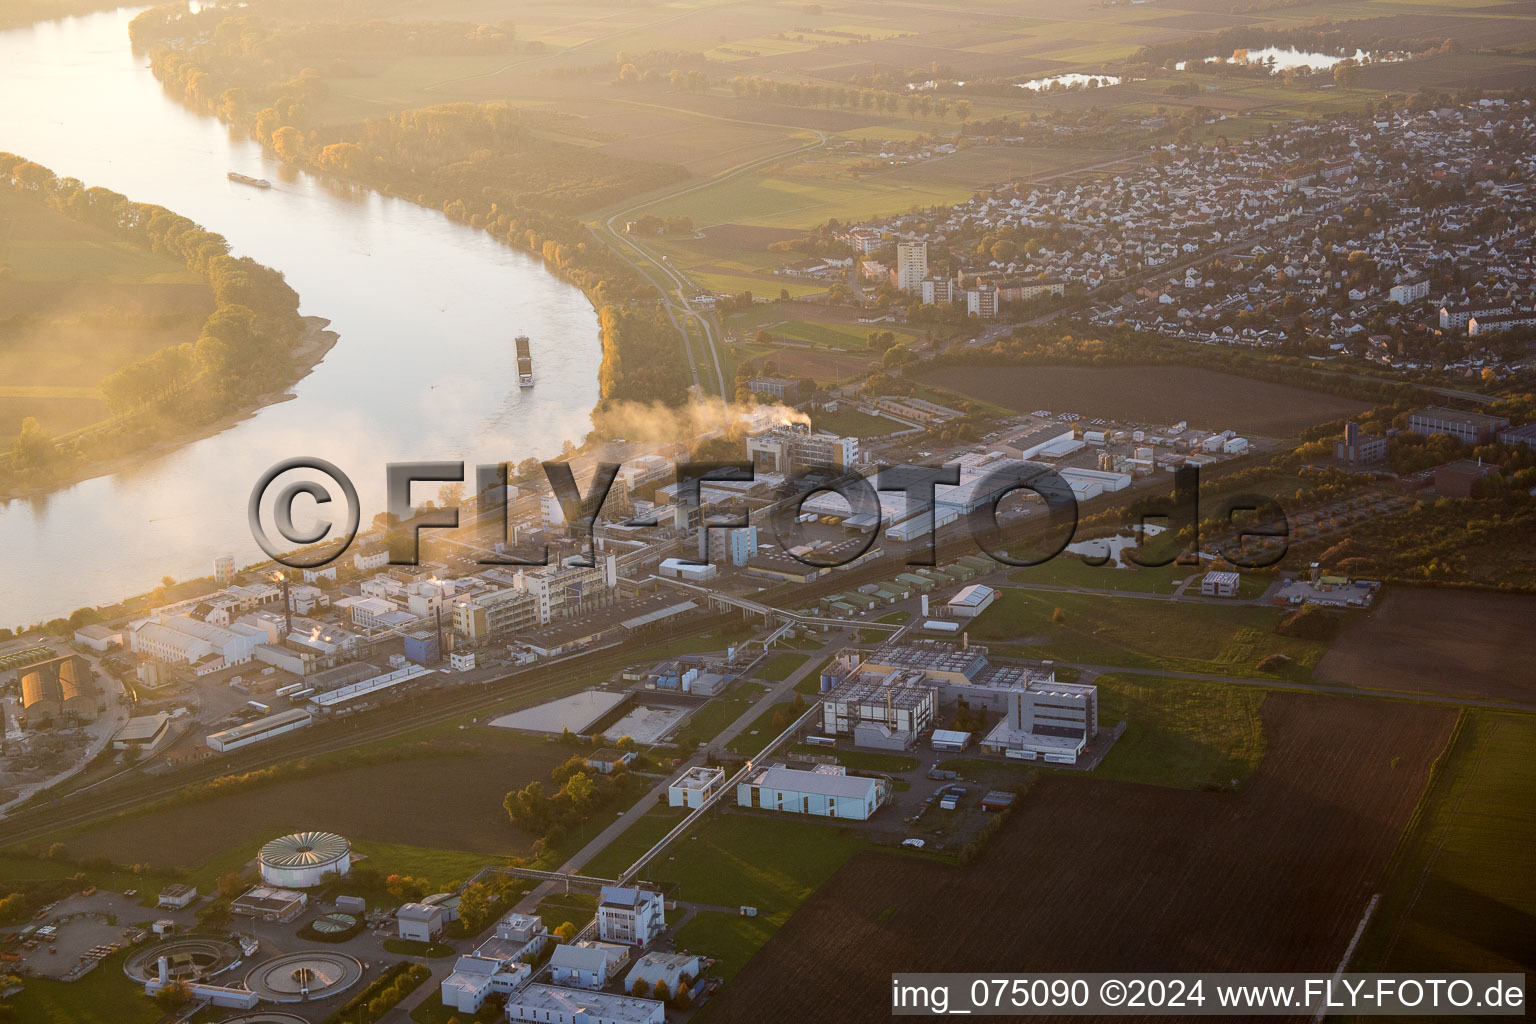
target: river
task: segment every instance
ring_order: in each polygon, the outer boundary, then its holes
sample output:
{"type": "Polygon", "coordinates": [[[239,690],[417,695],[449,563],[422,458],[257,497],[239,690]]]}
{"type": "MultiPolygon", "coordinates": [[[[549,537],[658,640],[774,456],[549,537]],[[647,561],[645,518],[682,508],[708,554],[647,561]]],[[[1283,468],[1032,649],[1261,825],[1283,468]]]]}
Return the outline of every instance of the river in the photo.
{"type": "MultiPolygon", "coordinates": [[[[565,440],[580,441],[589,428],[601,355],[596,314],[582,292],[552,276],[542,264],[432,210],[333,183],[280,166],[214,119],[190,112],[167,97],[126,38],[131,11],[119,10],[0,33],[0,150],[17,153],[68,176],[166,207],[226,236],[235,252],[280,270],[302,298],[301,313],[328,318],[341,338],[317,369],[293,388],[293,399],[266,407],[232,428],[121,472],[0,507],[0,625],[29,624],[152,589],[165,575],[180,579],[210,575],[216,555],[231,554],[242,565],[261,559],[246,520],[246,499],[262,471],[283,458],[309,454],[329,460],[351,475],[361,495],[364,525],[381,509],[385,463],[412,460],[514,461],[556,454],[565,440]],[[538,386],[517,387],[513,336],[530,335],[538,386]],[[229,170],[269,179],[276,187],[265,191],[227,182],[229,170]]],[[[418,486],[417,502],[435,493],[418,486]]]]}

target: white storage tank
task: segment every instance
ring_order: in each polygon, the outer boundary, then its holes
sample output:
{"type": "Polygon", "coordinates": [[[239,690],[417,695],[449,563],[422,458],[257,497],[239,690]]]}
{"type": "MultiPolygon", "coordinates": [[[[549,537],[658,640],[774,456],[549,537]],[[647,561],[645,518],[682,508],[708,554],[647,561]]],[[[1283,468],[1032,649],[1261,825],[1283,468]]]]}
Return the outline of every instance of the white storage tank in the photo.
{"type": "Polygon", "coordinates": [[[316,887],[329,875],[345,876],[350,868],[350,842],[343,837],[333,833],[317,831],[303,831],[277,838],[265,844],[259,852],[258,861],[261,878],[268,885],[286,889],[304,889],[316,887]]]}

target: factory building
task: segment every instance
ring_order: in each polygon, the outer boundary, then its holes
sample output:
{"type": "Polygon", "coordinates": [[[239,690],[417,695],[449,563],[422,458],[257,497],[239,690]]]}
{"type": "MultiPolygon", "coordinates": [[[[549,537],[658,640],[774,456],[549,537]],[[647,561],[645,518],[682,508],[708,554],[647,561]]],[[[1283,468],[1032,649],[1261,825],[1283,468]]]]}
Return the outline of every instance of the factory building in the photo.
{"type": "Polygon", "coordinates": [[[428,943],[435,941],[442,934],[445,924],[445,912],[442,906],[411,902],[400,906],[396,913],[398,935],[399,939],[428,943]]]}
{"type": "Polygon", "coordinates": [[[757,769],[738,785],[738,804],[743,807],[850,820],[868,820],[889,797],[889,783],[886,779],[847,776],[842,766],[820,765],[811,770],[791,769],[781,763],[757,769]]]}
{"type": "Polygon", "coordinates": [[[932,728],[936,711],[936,686],[920,671],[868,672],[847,668],[851,659],[839,658],[839,665],[829,677],[834,685],[822,695],[822,732],[829,736],[850,736],[856,746],[903,750],[913,746],[921,734],[932,728]]]}
{"type": "Polygon", "coordinates": [[[1491,442],[1499,430],[1509,425],[1509,419],[1502,417],[1461,411],[1438,406],[1430,406],[1410,413],[1408,425],[1410,431],[1425,436],[1436,434],[1445,434],[1465,444],[1478,445],[1491,442]]]}
{"type": "Polygon", "coordinates": [[[464,1013],[477,1013],[492,994],[509,996],[523,985],[531,975],[531,968],[525,963],[492,959],[471,954],[458,957],[452,973],[440,983],[440,997],[444,1005],[464,1013]]]}
{"type": "Polygon", "coordinates": [[[1205,574],[1201,583],[1202,596],[1231,597],[1237,597],[1240,580],[1239,573],[1227,571],[1212,571],[1205,574]]]}
{"type": "Polygon", "coordinates": [[[162,662],[191,664],[197,674],[202,675],[251,661],[257,645],[266,641],[267,634],[259,628],[236,622],[227,627],[186,615],[159,615],[130,627],[128,635],[130,651],[162,662]]]}
{"type": "Polygon", "coordinates": [[[858,458],[858,438],[811,432],[809,425],[796,424],[775,427],[747,438],[746,444],[747,454],[759,474],[774,474],[789,475],[804,469],[850,470],[858,458]]]}
{"type": "Polygon", "coordinates": [[[1063,683],[1036,679],[1008,694],[1006,715],[981,743],[983,749],[1010,757],[1059,763],[1075,763],[1097,733],[1097,688],[1091,685],[1063,683]]]}
{"type": "Polygon", "coordinates": [[[98,696],[90,664],[77,655],[67,655],[28,666],[20,675],[19,684],[22,708],[29,725],[65,718],[81,721],[95,720],[98,710],[98,696]]]}

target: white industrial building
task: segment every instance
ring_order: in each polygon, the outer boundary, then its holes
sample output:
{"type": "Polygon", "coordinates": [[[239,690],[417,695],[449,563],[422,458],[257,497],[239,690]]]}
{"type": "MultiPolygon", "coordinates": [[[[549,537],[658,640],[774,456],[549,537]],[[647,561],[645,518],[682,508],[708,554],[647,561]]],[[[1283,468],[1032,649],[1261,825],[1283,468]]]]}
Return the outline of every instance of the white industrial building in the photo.
{"type": "Polygon", "coordinates": [[[642,986],[641,991],[652,991],[658,981],[663,983],[669,992],[676,992],[683,980],[694,981],[701,976],[705,968],[704,957],[695,954],[650,952],[640,957],[625,976],[623,987],[626,992],[635,992],[638,986],[642,986]]]}
{"type": "Polygon", "coordinates": [[[601,888],[597,911],[599,937],[602,941],[635,946],[646,946],[663,931],[665,924],[663,896],[658,892],[636,888],[605,886],[601,888]]]}
{"type": "Polygon", "coordinates": [[[531,984],[507,997],[507,1017],[509,1021],[543,1024],[665,1024],[665,1004],[656,1000],[580,990],[553,985],[531,984]]]}
{"type": "Polygon", "coordinates": [[[1007,709],[1003,718],[981,743],[983,749],[1010,757],[1059,763],[1075,763],[1097,732],[1097,688],[1091,685],[1056,682],[1053,675],[1048,679],[1031,677],[1025,686],[1007,692],[1007,709]]]}
{"type": "Polygon", "coordinates": [[[668,789],[668,798],[669,806],[695,808],[701,807],[707,799],[723,787],[725,774],[723,769],[700,766],[691,768],[670,783],[668,789]]]}
{"type": "Polygon", "coordinates": [[[972,584],[962,589],[946,605],[955,617],[974,617],[986,610],[997,599],[997,592],[994,588],[981,584],[972,584]]]}
{"type": "Polygon", "coordinates": [[[256,646],[267,639],[264,631],[239,623],[226,627],[183,615],[164,615],[132,625],[128,634],[130,651],[162,662],[190,664],[199,675],[252,661],[256,646]]]}
{"type": "Polygon", "coordinates": [[[851,820],[867,820],[889,798],[889,784],[886,779],[847,776],[842,766],[820,765],[811,770],[792,769],[782,764],[773,764],[756,770],[738,785],[738,805],[745,807],[851,820]]]}
{"type": "Polygon", "coordinates": [[[253,722],[243,724],[205,736],[205,743],[213,751],[222,753],[234,750],[310,725],[313,719],[310,713],[302,709],[290,709],[266,716],[253,722]]]}
{"type": "Polygon", "coordinates": [[[432,943],[442,934],[445,924],[445,912],[442,906],[411,902],[402,905],[396,912],[398,935],[400,939],[425,943],[432,943]]]}
{"type": "Polygon", "coordinates": [[[549,960],[552,980],[562,986],[595,990],[603,989],[620,971],[629,958],[626,947],[610,943],[584,941],[571,944],[563,944],[556,946],[549,960]]]}
{"type": "Polygon", "coordinates": [[[440,983],[440,996],[444,1005],[465,1013],[477,1013],[492,994],[509,996],[523,986],[531,975],[531,967],[525,963],[487,958],[474,954],[459,956],[450,975],[440,983]]]}
{"type": "Polygon", "coordinates": [[[529,963],[535,960],[550,939],[547,928],[538,917],[511,912],[498,922],[495,933],[486,939],[470,954],[459,958],[452,973],[441,983],[440,992],[443,1003],[462,1012],[476,1013],[491,994],[508,995],[522,987],[531,975],[529,963]]]}
{"type": "Polygon", "coordinates": [[[263,881],[268,885],[288,889],[305,889],[317,887],[330,876],[345,876],[351,867],[351,849],[349,841],[337,834],[318,831],[303,831],[280,837],[265,844],[258,854],[258,868],[263,881]]]}
{"type": "Polygon", "coordinates": [[[1205,574],[1201,583],[1201,592],[1203,596],[1237,597],[1240,581],[1239,573],[1228,571],[1212,571],[1205,574]]]}
{"type": "Polygon", "coordinates": [[[907,749],[915,744],[919,735],[932,727],[936,712],[936,687],[919,671],[901,671],[885,673],[863,671],[861,666],[850,667],[851,658],[841,656],[830,677],[836,683],[822,695],[822,733],[828,736],[851,736],[855,745],[889,749],[907,749]]]}

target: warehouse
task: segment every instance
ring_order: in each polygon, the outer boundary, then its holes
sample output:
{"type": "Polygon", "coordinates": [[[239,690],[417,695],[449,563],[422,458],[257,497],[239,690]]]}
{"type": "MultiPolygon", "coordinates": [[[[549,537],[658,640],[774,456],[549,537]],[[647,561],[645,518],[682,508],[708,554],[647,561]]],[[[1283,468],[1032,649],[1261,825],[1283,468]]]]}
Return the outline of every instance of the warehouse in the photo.
{"type": "Polygon", "coordinates": [[[211,750],[222,753],[234,750],[311,724],[313,719],[307,711],[300,709],[291,709],[266,716],[256,721],[237,726],[206,736],[204,741],[211,750]]]}
{"type": "Polygon", "coordinates": [[[973,584],[964,588],[946,604],[948,608],[955,617],[974,617],[981,614],[996,600],[997,590],[982,584],[973,584]]]}
{"type": "Polygon", "coordinates": [[[30,724],[66,717],[79,721],[89,721],[95,719],[98,709],[97,695],[90,664],[77,655],[67,655],[30,666],[19,676],[23,710],[30,724]]]}
{"type": "Polygon", "coordinates": [[[152,749],[165,738],[171,718],[169,714],[162,712],[152,715],[131,717],[112,739],[113,749],[118,750],[136,749],[142,751],[152,749]]]}
{"type": "Polygon", "coordinates": [[[289,889],[306,889],[318,886],[330,875],[345,876],[351,867],[351,847],[347,839],[333,833],[316,831],[303,831],[277,838],[264,845],[258,855],[258,867],[263,881],[269,885],[289,889]]]}
{"type": "Polygon", "coordinates": [[[775,764],[755,771],[738,786],[738,805],[746,807],[852,820],[867,820],[889,797],[889,782],[883,778],[848,777],[841,766],[821,765],[811,770],[791,769],[781,764],[775,764]]]}

